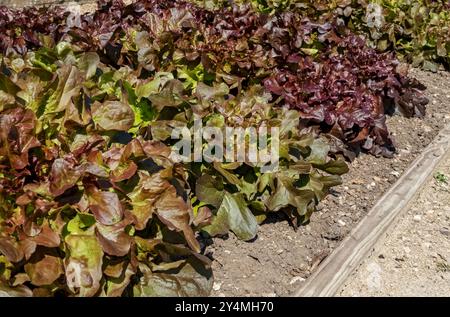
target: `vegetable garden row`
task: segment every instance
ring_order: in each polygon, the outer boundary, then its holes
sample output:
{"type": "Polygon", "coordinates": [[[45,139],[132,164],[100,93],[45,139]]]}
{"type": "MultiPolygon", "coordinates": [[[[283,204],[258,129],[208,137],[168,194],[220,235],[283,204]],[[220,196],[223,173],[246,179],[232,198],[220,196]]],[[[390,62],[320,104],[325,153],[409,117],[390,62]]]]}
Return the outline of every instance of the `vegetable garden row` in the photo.
{"type": "Polygon", "coordinates": [[[98,10],[80,16],[63,8],[27,8],[16,11],[0,6],[0,293],[22,296],[185,296],[208,295],[212,287],[211,258],[204,254],[204,238],[231,233],[248,242],[257,236],[258,225],[272,212],[283,212],[294,227],[304,224],[332,187],[341,183],[340,176],[348,171],[347,163],[362,151],[378,156],[394,156],[395,143],[386,126],[386,115],[424,116],[428,100],[424,96],[425,86],[408,76],[408,65],[398,60],[431,70],[450,65],[450,3],[446,1],[379,1],[375,4],[357,0],[327,1],[235,1],[138,0],[129,5],[114,0],[99,2],[98,10]],[[279,169],[272,173],[262,173],[262,166],[245,157],[244,162],[197,162],[179,163],[173,160],[172,149],[176,142],[171,136],[173,129],[185,127],[193,130],[195,118],[201,118],[203,126],[219,128],[279,127],[279,169]]]}

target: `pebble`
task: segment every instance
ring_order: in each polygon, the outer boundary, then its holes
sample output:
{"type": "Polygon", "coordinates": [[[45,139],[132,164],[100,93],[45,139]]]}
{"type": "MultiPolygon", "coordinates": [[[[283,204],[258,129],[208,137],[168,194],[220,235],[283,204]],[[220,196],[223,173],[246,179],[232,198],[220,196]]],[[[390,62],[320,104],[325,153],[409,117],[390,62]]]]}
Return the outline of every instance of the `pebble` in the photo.
{"type": "Polygon", "coordinates": [[[227,254],[231,254],[231,251],[227,250],[225,250],[223,251],[227,254]]]}
{"type": "Polygon", "coordinates": [[[406,254],[407,252],[407,254],[411,252],[411,249],[409,247],[405,247],[403,248],[405,252],[406,254]]]}
{"type": "Polygon", "coordinates": [[[440,233],[446,236],[450,236],[450,232],[449,229],[445,228],[441,228],[443,229],[440,229],[440,233]]]}
{"type": "Polygon", "coordinates": [[[338,223],[339,225],[343,227],[344,225],[345,227],[346,223],[340,219],[339,218],[338,223]]]}
{"type": "Polygon", "coordinates": [[[390,174],[396,177],[399,177],[400,175],[400,173],[396,171],[392,171],[390,174]]]}
{"type": "Polygon", "coordinates": [[[295,276],[297,277],[292,278],[290,282],[288,283],[291,285],[295,284],[295,283],[300,281],[301,282],[305,280],[305,278],[299,276],[295,276]]]}
{"type": "Polygon", "coordinates": [[[283,249],[279,249],[277,252],[277,254],[281,254],[285,251],[283,249]]]}
{"type": "Polygon", "coordinates": [[[213,290],[216,291],[220,290],[222,285],[222,282],[214,282],[213,285],[213,290]]]}
{"type": "Polygon", "coordinates": [[[424,128],[424,132],[428,133],[432,131],[432,128],[426,125],[422,128],[424,128]]]}
{"type": "Polygon", "coordinates": [[[414,221],[419,222],[422,220],[421,216],[419,215],[415,215],[413,218],[414,221]]]}

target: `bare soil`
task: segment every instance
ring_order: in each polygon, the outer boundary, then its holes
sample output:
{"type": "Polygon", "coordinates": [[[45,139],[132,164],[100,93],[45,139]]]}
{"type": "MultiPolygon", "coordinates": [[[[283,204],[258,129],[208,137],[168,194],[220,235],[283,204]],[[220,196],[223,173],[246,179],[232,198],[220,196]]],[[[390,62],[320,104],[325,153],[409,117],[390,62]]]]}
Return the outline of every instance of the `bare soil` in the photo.
{"type": "Polygon", "coordinates": [[[300,283],[310,275],[318,265],[339,243],[370,209],[381,195],[392,185],[415,158],[434,138],[443,126],[450,121],[450,73],[446,72],[433,73],[412,69],[410,74],[428,87],[426,94],[430,101],[425,119],[414,118],[410,119],[398,116],[388,117],[388,128],[396,139],[398,152],[393,159],[374,157],[370,155],[362,154],[350,164],[350,172],[343,177],[343,185],[340,186],[320,204],[319,211],[312,215],[310,223],[295,231],[284,218],[277,214],[260,226],[257,238],[251,242],[240,241],[231,233],[227,239],[216,238],[208,250],[214,258],[213,267],[215,274],[215,281],[212,296],[289,296],[299,287],[300,283]]]}
{"type": "Polygon", "coordinates": [[[376,243],[373,251],[362,263],[353,275],[349,277],[341,290],[337,292],[338,296],[449,296],[450,292],[450,172],[450,152],[437,169],[433,172],[434,177],[421,190],[409,209],[400,215],[397,222],[388,232],[387,236],[376,243]]]}

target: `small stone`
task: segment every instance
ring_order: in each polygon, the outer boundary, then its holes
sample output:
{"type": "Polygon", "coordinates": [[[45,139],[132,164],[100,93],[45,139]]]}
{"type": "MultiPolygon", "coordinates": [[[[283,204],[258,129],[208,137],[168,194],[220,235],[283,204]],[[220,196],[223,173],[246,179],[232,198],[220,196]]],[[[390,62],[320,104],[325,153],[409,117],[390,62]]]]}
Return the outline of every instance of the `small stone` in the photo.
{"type": "Polygon", "coordinates": [[[277,252],[277,254],[281,254],[285,251],[283,249],[279,249],[277,252]]]}
{"type": "Polygon", "coordinates": [[[222,285],[222,282],[214,282],[213,285],[213,290],[216,291],[220,290],[222,285]]]}
{"type": "Polygon", "coordinates": [[[382,179],[376,176],[374,176],[373,179],[375,182],[380,182],[381,180],[382,179]]]}
{"type": "Polygon", "coordinates": [[[406,254],[407,252],[407,254],[411,252],[411,249],[409,247],[405,247],[403,248],[405,252],[406,254]]]}
{"type": "Polygon", "coordinates": [[[339,225],[343,227],[344,225],[345,227],[346,223],[340,219],[339,218],[338,223],[339,225]]]}
{"type": "Polygon", "coordinates": [[[292,278],[290,282],[288,283],[291,285],[292,285],[300,281],[301,282],[305,280],[303,277],[297,276],[293,278],[292,278]]]}
{"type": "Polygon", "coordinates": [[[419,215],[415,215],[413,218],[414,221],[419,222],[422,220],[421,216],[419,215]]]}
{"type": "Polygon", "coordinates": [[[357,185],[361,185],[365,182],[361,179],[354,179],[353,178],[352,183],[357,185]]]}
{"type": "Polygon", "coordinates": [[[450,230],[446,228],[442,228],[441,230],[440,228],[440,233],[448,237],[449,235],[450,237],[450,230]]]}
{"type": "Polygon", "coordinates": [[[343,189],[347,191],[349,190],[349,187],[348,186],[344,186],[343,189]]]}
{"type": "Polygon", "coordinates": [[[424,125],[423,129],[424,127],[424,132],[427,133],[431,132],[432,130],[432,128],[426,125],[424,125]]]}
{"type": "Polygon", "coordinates": [[[396,177],[399,177],[400,175],[400,173],[396,171],[392,171],[390,174],[396,177]]]}
{"type": "Polygon", "coordinates": [[[231,251],[227,250],[225,250],[223,251],[227,254],[231,254],[231,251]]]}

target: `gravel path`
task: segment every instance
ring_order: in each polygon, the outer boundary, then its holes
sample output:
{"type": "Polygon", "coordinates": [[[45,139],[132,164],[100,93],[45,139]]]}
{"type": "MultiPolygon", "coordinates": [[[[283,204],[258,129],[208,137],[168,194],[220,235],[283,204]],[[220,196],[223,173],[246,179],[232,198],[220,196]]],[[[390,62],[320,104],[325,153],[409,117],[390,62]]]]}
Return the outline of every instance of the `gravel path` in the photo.
{"type": "Polygon", "coordinates": [[[399,220],[389,231],[386,237],[382,240],[378,241],[371,254],[348,280],[342,289],[338,292],[338,296],[450,296],[450,152],[435,172],[434,176],[422,190],[409,209],[401,215],[399,220]]]}

